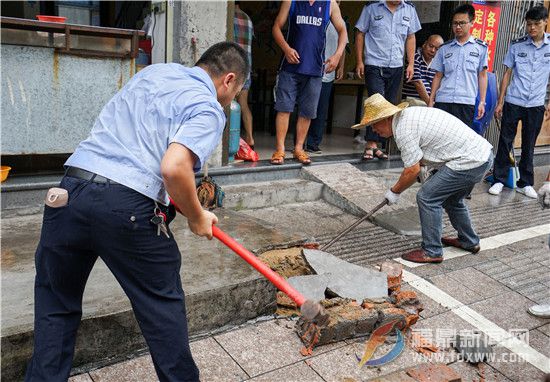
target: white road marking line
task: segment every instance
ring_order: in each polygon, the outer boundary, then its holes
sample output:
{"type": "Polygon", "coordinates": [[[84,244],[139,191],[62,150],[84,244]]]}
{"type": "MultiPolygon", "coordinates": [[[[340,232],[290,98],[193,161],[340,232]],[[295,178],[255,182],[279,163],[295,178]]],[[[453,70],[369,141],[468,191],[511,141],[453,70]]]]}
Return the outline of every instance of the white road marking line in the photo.
{"type": "MultiPolygon", "coordinates": [[[[517,242],[543,235],[550,234],[550,223],[528,228],[509,232],[485,238],[480,240],[481,251],[483,251],[497,248],[517,242]]],[[[470,252],[454,247],[443,247],[443,256],[445,260],[448,260],[470,254],[470,252]]],[[[426,265],[425,263],[413,263],[398,257],[399,258],[394,258],[394,260],[410,268],[414,268],[426,265]]]]}
{"type": "Polygon", "coordinates": [[[426,280],[403,269],[403,281],[408,283],[413,287],[438,303],[448,308],[458,316],[479,330],[483,332],[490,338],[497,341],[498,345],[502,346],[517,354],[526,361],[545,373],[550,373],[550,359],[514,336],[510,333],[484,317],[476,311],[462,303],[426,280]]]}

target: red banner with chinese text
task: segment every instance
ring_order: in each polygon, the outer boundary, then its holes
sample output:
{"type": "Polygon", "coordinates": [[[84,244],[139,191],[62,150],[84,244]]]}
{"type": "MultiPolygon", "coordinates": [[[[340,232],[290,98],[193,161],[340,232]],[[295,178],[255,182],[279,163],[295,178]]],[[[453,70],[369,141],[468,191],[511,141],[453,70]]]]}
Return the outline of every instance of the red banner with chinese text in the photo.
{"type": "Polygon", "coordinates": [[[473,3],[475,10],[475,17],[471,33],[473,37],[483,40],[488,44],[488,71],[493,71],[494,54],[495,54],[501,8],[500,10],[500,2],[491,2],[491,4],[487,4],[486,2],[478,1],[473,3]]]}

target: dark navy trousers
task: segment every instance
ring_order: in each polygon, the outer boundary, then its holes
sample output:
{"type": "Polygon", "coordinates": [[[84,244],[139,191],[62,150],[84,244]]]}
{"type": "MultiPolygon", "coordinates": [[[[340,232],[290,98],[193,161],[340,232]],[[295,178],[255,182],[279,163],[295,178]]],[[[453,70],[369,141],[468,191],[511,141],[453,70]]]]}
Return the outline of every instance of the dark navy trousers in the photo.
{"type": "MultiPolygon", "coordinates": [[[[25,381],[67,381],[72,365],[76,335],[82,315],[82,296],[90,272],[98,256],[103,260],[122,287],[131,302],[135,315],[148,346],[160,381],[199,381],[199,373],[190,351],[184,297],[180,276],[181,256],[177,245],[171,233],[169,239],[162,234],[157,237],[157,228],[150,221],[154,214],[154,201],[122,185],[106,183],[96,183],[66,176],[59,186],[69,191],[69,204],[60,208],[45,207],[41,236],[36,255],[34,353],[28,367],[25,381]]],[[[175,215],[172,208],[161,206],[171,222],[175,215]]]]}
{"type": "Polygon", "coordinates": [[[522,121],[521,142],[521,158],[519,164],[520,179],[517,182],[517,187],[534,186],[534,173],[533,164],[535,143],[541,129],[545,110],[545,106],[529,107],[524,107],[505,102],[503,108],[503,113],[501,121],[501,128],[497,153],[494,166],[494,178],[496,182],[506,183],[510,166],[509,156],[517,130],[518,122],[522,121]]]}
{"type": "MultiPolygon", "coordinates": [[[[384,67],[379,67],[370,65],[366,65],[364,71],[365,83],[367,90],[369,96],[378,93],[385,97],[385,99],[394,104],[396,104],[398,100],[398,94],[403,74],[403,67],[394,68],[384,67]]],[[[386,140],[385,138],[381,137],[373,131],[371,126],[367,126],[366,129],[365,140],[379,142],[385,144],[386,140]]]]}

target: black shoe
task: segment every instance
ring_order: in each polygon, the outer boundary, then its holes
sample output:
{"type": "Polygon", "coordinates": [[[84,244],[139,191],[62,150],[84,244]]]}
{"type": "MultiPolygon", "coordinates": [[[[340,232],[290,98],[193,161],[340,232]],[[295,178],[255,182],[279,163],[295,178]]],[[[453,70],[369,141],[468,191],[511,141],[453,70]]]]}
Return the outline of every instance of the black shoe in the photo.
{"type": "Polygon", "coordinates": [[[311,153],[316,154],[320,154],[323,152],[318,148],[320,147],[306,147],[305,151],[311,153]]]}

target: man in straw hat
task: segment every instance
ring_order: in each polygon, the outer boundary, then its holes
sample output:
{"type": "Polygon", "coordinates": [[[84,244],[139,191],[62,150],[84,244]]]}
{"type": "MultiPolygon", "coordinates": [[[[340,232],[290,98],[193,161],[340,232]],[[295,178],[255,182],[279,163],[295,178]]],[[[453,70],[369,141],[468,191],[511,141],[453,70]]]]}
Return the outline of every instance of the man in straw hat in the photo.
{"type": "Polygon", "coordinates": [[[468,209],[464,201],[465,196],[471,192],[475,184],[481,181],[493,162],[492,145],[453,115],[439,109],[420,107],[408,107],[407,102],[395,106],[379,94],[375,94],[364,101],[364,115],[361,123],[351,127],[358,129],[370,124],[376,133],[385,138],[393,136],[396,143],[401,152],[404,168],[398,181],[386,192],[385,197],[391,205],[397,203],[402,192],[414,184],[420,172],[421,164],[438,168],[438,171],[423,184],[417,195],[417,199],[422,231],[422,247],[401,256],[405,260],[422,263],[442,263],[442,244],[454,246],[475,253],[480,250],[479,238],[472,226],[468,209]],[[443,207],[449,216],[451,223],[458,233],[456,238],[442,237],[442,211],[443,207]]]}

